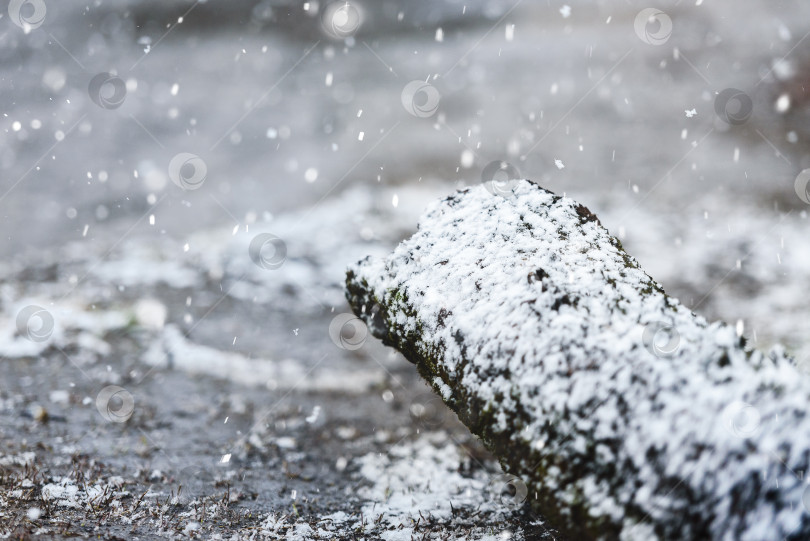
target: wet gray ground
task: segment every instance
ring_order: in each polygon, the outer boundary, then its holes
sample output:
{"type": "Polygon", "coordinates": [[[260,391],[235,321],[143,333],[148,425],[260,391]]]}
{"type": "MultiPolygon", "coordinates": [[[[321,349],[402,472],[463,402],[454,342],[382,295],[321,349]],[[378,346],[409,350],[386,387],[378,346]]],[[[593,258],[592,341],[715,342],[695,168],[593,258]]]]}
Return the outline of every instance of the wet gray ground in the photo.
{"type": "Polygon", "coordinates": [[[545,524],[491,486],[502,474],[493,459],[418,378],[412,366],[368,337],[365,328],[334,322],[347,315],[342,297],[341,270],[349,261],[387,249],[415,219],[415,193],[402,193],[403,211],[394,215],[389,192],[383,201],[355,189],[321,206],[318,224],[301,225],[299,212],[273,219],[271,229],[287,238],[287,257],[280,269],[263,269],[249,257],[249,244],[257,233],[270,231],[269,224],[254,224],[250,233],[216,228],[191,237],[187,251],[170,240],[128,239],[109,253],[106,247],[69,245],[50,253],[20,257],[2,269],[9,313],[47,304],[53,328],[34,317],[27,328],[8,318],[0,352],[4,356],[2,448],[3,488],[0,504],[6,534],[25,537],[30,534],[147,537],[160,536],[330,538],[362,538],[459,535],[483,540],[507,534],[549,539],[545,524]],[[354,202],[360,216],[346,217],[346,202],[354,202]],[[371,240],[365,229],[382,231],[371,240]]]}
{"type": "Polygon", "coordinates": [[[633,29],[634,17],[645,5],[626,1],[564,6],[564,2],[380,2],[357,7],[364,23],[346,40],[333,38],[298,2],[48,2],[44,24],[26,32],[6,15],[0,21],[0,219],[3,223],[0,346],[0,535],[155,537],[421,538],[425,534],[443,538],[543,538],[547,526],[490,485],[501,474],[496,463],[421,384],[412,366],[371,339],[343,342],[328,328],[347,308],[341,297],[344,265],[370,253],[383,253],[413,229],[425,204],[461,185],[477,182],[489,161],[507,160],[523,175],[586,203],[667,290],[710,319],[741,320],[745,333],[762,348],[783,341],[800,361],[810,358],[803,294],[810,280],[806,205],[796,194],[793,181],[808,162],[808,5],[800,1],[734,4],[666,2],[659,6],[673,20],[673,32],[662,46],[646,44],[633,29]],[[169,163],[179,152],[198,155],[208,172],[199,190],[183,190],[170,179],[169,163]],[[288,251],[280,269],[262,269],[250,259],[249,243],[262,231],[282,238],[288,251]],[[429,80],[441,98],[437,109],[420,116],[403,108],[402,89],[412,80],[429,80]],[[87,88],[100,71],[119,76],[128,90],[117,108],[99,107],[87,88]],[[717,93],[733,86],[753,100],[743,122],[730,126],[715,109],[717,93]],[[17,315],[29,305],[42,306],[55,321],[47,340],[30,340],[17,315]],[[107,401],[109,385],[125,390],[107,401]]]}

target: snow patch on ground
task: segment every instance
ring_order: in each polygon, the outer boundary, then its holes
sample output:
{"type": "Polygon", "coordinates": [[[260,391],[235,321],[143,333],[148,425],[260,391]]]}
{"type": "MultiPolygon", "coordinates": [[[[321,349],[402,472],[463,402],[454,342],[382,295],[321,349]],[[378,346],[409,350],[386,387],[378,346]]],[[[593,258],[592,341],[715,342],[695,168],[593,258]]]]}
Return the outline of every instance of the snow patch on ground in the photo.
{"type": "Polygon", "coordinates": [[[446,522],[452,518],[454,509],[473,509],[483,513],[503,513],[503,509],[498,507],[487,490],[490,479],[481,472],[473,478],[459,474],[463,461],[462,451],[443,433],[428,433],[413,442],[401,443],[391,447],[386,455],[369,454],[359,459],[360,474],[373,484],[359,491],[359,495],[368,501],[363,507],[363,515],[371,518],[373,522],[381,521],[395,528],[407,527],[419,520],[420,516],[436,518],[446,522]]]}
{"type": "Polygon", "coordinates": [[[290,359],[274,360],[259,358],[249,358],[237,353],[224,351],[194,343],[184,337],[177,327],[168,324],[161,335],[145,353],[142,359],[148,365],[179,370],[193,374],[202,374],[232,381],[244,385],[266,386],[271,389],[295,389],[302,392],[311,391],[322,392],[363,393],[384,380],[385,372],[381,367],[371,368],[361,371],[349,371],[331,368],[325,363],[319,363],[308,369],[303,362],[290,359]]]}
{"type": "Polygon", "coordinates": [[[402,441],[390,447],[386,453],[370,453],[356,459],[357,477],[364,485],[356,493],[361,502],[354,514],[338,512],[321,518],[317,532],[301,519],[271,514],[264,520],[262,535],[272,535],[292,541],[311,538],[324,539],[329,534],[344,536],[353,533],[363,538],[377,538],[394,541],[418,538],[441,540],[458,538],[488,541],[509,539],[522,540],[525,532],[512,530],[508,520],[513,511],[501,503],[491,489],[492,481],[501,474],[496,464],[489,464],[490,471],[478,468],[471,476],[460,472],[469,469],[470,456],[444,432],[431,432],[422,434],[413,440],[402,441]]]}

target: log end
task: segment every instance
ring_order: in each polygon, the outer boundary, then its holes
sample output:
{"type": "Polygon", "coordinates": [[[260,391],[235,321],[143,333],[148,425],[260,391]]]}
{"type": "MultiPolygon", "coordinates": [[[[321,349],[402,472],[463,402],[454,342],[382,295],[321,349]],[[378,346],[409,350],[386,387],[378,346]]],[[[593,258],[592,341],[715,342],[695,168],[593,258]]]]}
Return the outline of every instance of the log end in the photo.
{"type": "Polygon", "coordinates": [[[740,410],[776,421],[767,425],[771,440],[762,440],[762,449],[789,449],[794,453],[783,461],[794,471],[808,468],[810,440],[795,435],[810,433],[810,417],[803,411],[810,389],[783,354],[768,357],[748,349],[732,327],[710,324],[667,295],[586,207],[523,179],[496,193],[482,185],[462,190],[430,206],[420,221],[417,232],[384,258],[367,258],[347,270],[346,293],[350,306],[382,342],[401,351],[445,402],[500,460],[504,470],[519,476],[528,487],[529,503],[557,528],[577,539],[615,539],[632,531],[650,538],[712,538],[726,531],[754,531],[761,520],[771,520],[776,537],[810,530],[810,513],[800,522],[807,530],[796,529],[798,511],[789,516],[783,510],[802,505],[803,482],[790,477],[781,478],[778,496],[760,483],[761,470],[752,456],[765,431],[736,430],[740,410]]]}

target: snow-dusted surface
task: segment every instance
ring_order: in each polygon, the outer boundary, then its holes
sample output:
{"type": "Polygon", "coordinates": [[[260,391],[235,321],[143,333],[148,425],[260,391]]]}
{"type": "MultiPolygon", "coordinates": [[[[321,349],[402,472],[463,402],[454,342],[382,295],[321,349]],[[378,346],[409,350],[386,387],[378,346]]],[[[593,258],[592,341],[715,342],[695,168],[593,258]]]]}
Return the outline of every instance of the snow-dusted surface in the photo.
{"type": "MultiPolygon", "coordinates": [[[[805,205],[794,196],[793,179],[808,160],[808,100],[802,98],[810,4],[804,0],[779,2],[663,2],[658,6],[673,19],[673,33],[661,47],[644,43],[634,31],[634,19],[645,4],[600,0],[590,3],[472,0],[361,0],[364,20],[357,35],[343,41],[324,34],[315,11],[330,3],[277,0],[95,0],[91,3],[43,0],[48,12],[40,28],[18,28],[4,2],[0,15],[0,83],[5,95],[0,118],[0,221],[3,234],[0,250],[0,464],[8,482],[0,488],[2,533],[63,535],[199,537],[276,532],[256,526],[266,520],[285,532],[327,529],[323,518],[372,506],[384,511],[384,501],[354,500],[360,458],[373,454],[384,461],[407,429],[421,450],[416,431],[448,429],[436,416],[439,398],[418,383],[412,367],[370,338],[355,350],[335,349],[329,324],[349,310],[342,301],[344,266],[368,254],[384,255],[415,228],[417,217],[431,200],[478,181],[487,163],[504,159],[544,186],[587,203],[651,274],[689,307],[736,326],[759,348],[781,340],[800,361],[810,360],[805,293],[810,276],[805,205]],[[82,496],[83,474],[89,486],[127,487],[119,514],[39,503],[42,487],[72,476],[82,496]],[[756,105],[749,123],[734,127],[720,121],[713,105],[718,92],[732,85],[750,94],[756,105]],[[273,271],[255,267],[246,252],[254,235],[267,232],[287,241],[289,260],[273,271]],[[169,178],[168,166],[176,154],[192,152],[206,162],[208,175],[199,190],[185,191],[169,178]],[[88,82],[101,71],[115,73],[127,83],[127,94],[119,109],[103,109],[89,94],[88,82]],[[108,423],[96,407],[97,396],[110,384],[132,393],[135,409],[127,423],[108,423]],[[442,97],[434,115],[420,118],[402,106],[403,88],[411,81],[429,81],[442,97]],[[47,309],[56,324],[47,342],[26,341],[15,324],[20,312],[33,304],[47,309]],[[204,512],[193,512],[186,501],[199,488],[209,500],[204,512]],[[160,495],[141,504],[149,513],[129,512],[145,491],[160,495]],[[162,504],[181,483],[185,488],[178,507],[162,504]],[[216,505],[229,483],[232,497],[228,508],[216,505]],[[429,423],[413,419],[427,402],[429,423]]],[[[419,521],[413,537],[462,538],[497,519],[483,512],[464,524],[419,521]]],[[[453,424],[462,455],[478,457],[469,479],[495,467],[463,429],[453,424]]],[[[485,536],[523,529],[525,507],[485,536]]],[[[452,460],[433,464],[452,480],[452,460]]],[[[355,535],[344,523],[334,537],[355,535]]],[[[492,496],[477,495],[485,508],[492,496]]]]}
{"type": "Polygon", "coordinates": [[[350,302],[379,335],[405,351],[429,374],[442,379],[432,385],[453,406],[502,455],[511,472],[524,478],[542,510],[559,513],[558,526],[596,536],[635,538],[647,523],[661,538],[801,539],[810,531],[810,512],[803,500],[807,486],[798,472],[806,471],[810,454],[810,422],[805,413],[810,384],[791,359],[776,351],[769,358],[743,347],[741,326],[711,325],[662,291],[583,206],[525,181],[517,181],[506,196],[494,195],[483,186],[466,189],[431,206],[420,221],[419,230],[385,258],[369,258],[352,268],[349,283],[350,302]],[[383,317],[370,315],[378,302],[383,317]]]}
{"type": "MultiPolygon", "coordinates": [[[[414,536],[441,539],[463,532],[463,538],[487,541],[524,539],[523,528],[510,519],[510,511],[493,496],[489,486],[495,474],[481,470],[466,474],[461,471],[475,469],[472,458],[445,433],[428,432],[414,440],[394,442],[386,453],[369,453],[354,460],[347,481],[357,492],[353,509],[322,514],[318,516],[303,516],[294,512],[265,511],[243,528],[238,527],[241,518],[229,513],[229,505],[238,504],[243,495],[235,494],[229,499],[218,500],[197,495],[189,500],[154,488],[140,495],[133,493],[133,481],[120,477],[95,478],[86,483],[77,481],[73,475],[42,480],[34,476],[15,480],[17,488],[0,497],[0,517],[4,509],[17,502],[30,502],[28,516],[35,521],[43,514],[43,509],[71,509],[77,512],[101,509],[106,523],[128,526],[151,524],[153,533],[168,537],[193,530],[197,536],[208,534],[216,538],[222,534],[208,524],[198,507],[206,503],[209,522],[231,520],[229,539],[283,539],[290,540],[361,538],[366,539],[409,540],[414,536]]],[[[156,471],[148,475],[154,487],[160,486],[163,473],[156,471]]],[[[39,534],[53,533],[44,523],[39,534]]],[[[528,524],[541,525],[542,521],[534,519],[528,524]]],[[[536,535],[527,539],[554,538],[536,535]]]]}

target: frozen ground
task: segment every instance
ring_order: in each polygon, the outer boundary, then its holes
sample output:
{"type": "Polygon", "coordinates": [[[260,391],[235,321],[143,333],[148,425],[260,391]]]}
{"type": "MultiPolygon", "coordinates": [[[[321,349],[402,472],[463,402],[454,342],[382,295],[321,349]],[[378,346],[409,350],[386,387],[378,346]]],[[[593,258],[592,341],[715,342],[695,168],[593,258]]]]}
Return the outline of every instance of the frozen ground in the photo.
{"type": "Polygon", "coordinates": [[[763,349],[780,340],[802,363],[810,360],[805,292],[810,279],[807,206],[794,192],[794,178],[809,165],[807,2],[661,2],[674,30],[663,45],[646,44],[633,29],[634,17],[647,4],[536,2],[369,2],[360,27],[347,42],[328,37],[300,3],[268,2],[45,2],[48,10],[42,25],[25,32],[4,13],[0,26],[2,264],[0,344],[0,535],[41,532],[64,536],[337,537],[537,538],[547,534],[545,524],[496,490],[502,474],[495,463],[419,381],[412,366],[371,339],[330,332],[330,323],[347,310],[341,290],[345,265],[367,254],[386,252],[412,230],[424,205],[458,186],[479,181],[487,163],[502,159],[551,190],[565,192],[586,204],[667,291],[709,318],[737,323],[763,349]],[[184,191],[170,179],[169,163],[181,152],[199,155],[208,173],[199,189],[184,191]],[[101,71],[119,75],[127,88],[121,107],[105,109],[90,99],[88,84],[101,71]],[[715,111],[717,93],[734,86],[752,97],[752,111],[740,125],[728,125],[715,111]],[[436,110],[403,107],[402,92],[409,81],[428,78],[441,99],[436,110]],[[286,257],[262,267],[251,259],[250,244],[260,232],[278,236],[286,246],[286,257]],[[47,310],[28,330],[17,321],[31,304],[47,310]],[[52,316],[53,330],[39,342],[36,323],[52,316]]]}
{"type": "Polygon", "coordinates": [[[330,334],[330,324],[345,315],[342,280],[346,264],[369,252],[382,253],[416,218],[413,212],[425,189],[401,191],[402,210],[393,212],[390,190],[381,200],[362,189],[350,190],[320,206],[318,222],[301,222],[299,213],[274,218],[272,230],[287,239],[287,259],[279,269],[261,269],[249,256],[250,241],[269,225],[214,229],[191,236],[186,244],[129,239],[108,254],[75,244],[60,249],[57,259],[30,257],[3,268],[5,311],[0,352],[4,356],[3,425],[3,494],[0,500],[6,535],[34,530],[65,535],[102,533],[119,535],[180,534],[306,538],[382,537],[401,540],[429,533],[486,539],[546,532],[539,518],[514,514],[491,485],[500,478],[497,465],[400,358],[350,330],[330,334]],[[48,340],[33,341],[16,330],[16,312],[28,305],[47,305],[55,325],[48,340]],[[355,215],[344,212],[349,203],[359,212],[355,215]]]}

